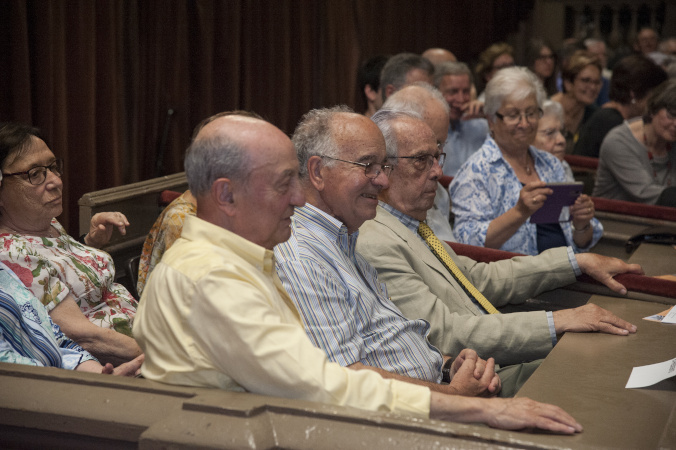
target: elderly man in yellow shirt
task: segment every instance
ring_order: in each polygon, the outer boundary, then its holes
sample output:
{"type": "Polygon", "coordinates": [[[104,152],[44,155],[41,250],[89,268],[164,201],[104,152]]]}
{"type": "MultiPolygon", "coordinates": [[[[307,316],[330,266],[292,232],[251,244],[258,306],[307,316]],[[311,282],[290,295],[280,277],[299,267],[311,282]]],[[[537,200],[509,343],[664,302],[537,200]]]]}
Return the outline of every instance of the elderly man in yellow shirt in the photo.
{"type": "MultiPolygon", "coordinates": [[[[146,378],[172,384],[212,387],[306,400],[462,422],[479,422],[505,429],[540,428],[567,434],[581,431],[581,426],[560,408],[526,399],[470,398],[431,392],[428,388],[394,380],[385,380],[376,372],[351,370],[330,362],[322,351],[314,347],[306,336],[297,311],[275,275],[272,247],[290,238],[290,220],[295,208],[306,202],[298,180],[299,165],[293,145],[283,132],[265,121],[250,117],[231,115],[217,118],[205,125],[193,141],[186,154],[185,167],[190,189],[197,200],[197,217],[187,217],[181,236],[165,255],[149,278],[134,322],[134,335],[147,356],[141,370],[146,378]]],[[[469,357],[453,365],[455,376],[473,377],[475,359],[469,357]]]]}

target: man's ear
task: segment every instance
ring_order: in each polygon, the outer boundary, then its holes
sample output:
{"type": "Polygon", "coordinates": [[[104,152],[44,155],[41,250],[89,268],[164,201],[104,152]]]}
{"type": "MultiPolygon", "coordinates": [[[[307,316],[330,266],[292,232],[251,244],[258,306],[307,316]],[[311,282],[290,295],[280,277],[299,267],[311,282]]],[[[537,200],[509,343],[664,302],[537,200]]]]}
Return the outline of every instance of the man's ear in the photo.
{"type": "Polygon", "coordinates": [[[308,172],[308,177],[310,182],[314,188],[318,191],[323,191],[325,186],[325,182],[324,177],[321,171],[323,164],[322,158],[319,156],[311,156],[308,160],[307,164],[308,172]]]}
{"type": "Polygon", "coordinates": [[[369,84],[365,85],[364,90],[365,95],[370,102],[374,102],[377,98],[378,96],[378,92],[374,90],[369,84]]]}
{"type": "Polygon", "coordinates": [[[565,79],[561,80],[563,81],[564,92],[568,93],[573,91],[574,85],[570,80],[565,79]]]}
{"type": "Polygon", "coordinates": [[[219,178],[212,184],[210,192],[211,199],[217,207],[225,212],[229,215],[231,215],[235,207],[235,202],[234,187],[232,180],[227,178],[219,178]]]}
{"type": "Polygon", "coordinates": [[[384,101],[392,95],[395,91],[395,86],[391,84],[389,84],[384,88],[384,92],[385,94],[383,100],[384,101]]]}

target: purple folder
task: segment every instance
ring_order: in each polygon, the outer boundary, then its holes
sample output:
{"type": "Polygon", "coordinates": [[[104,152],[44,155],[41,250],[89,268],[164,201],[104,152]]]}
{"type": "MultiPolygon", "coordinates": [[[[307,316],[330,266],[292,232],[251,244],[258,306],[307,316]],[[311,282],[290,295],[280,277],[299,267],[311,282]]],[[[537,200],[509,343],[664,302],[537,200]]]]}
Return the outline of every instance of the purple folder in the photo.
{"type": "Polygon", "coordinates": [[[574,204],[575,200],[583,193],[583,182],[565,182],[563,183],[548,183],[547,187],[553,190],[552,194],[548,196],[543,206],[530,216],[530,222],[536,224],[557,223],[560,219],[562,208],[574,204]]]}

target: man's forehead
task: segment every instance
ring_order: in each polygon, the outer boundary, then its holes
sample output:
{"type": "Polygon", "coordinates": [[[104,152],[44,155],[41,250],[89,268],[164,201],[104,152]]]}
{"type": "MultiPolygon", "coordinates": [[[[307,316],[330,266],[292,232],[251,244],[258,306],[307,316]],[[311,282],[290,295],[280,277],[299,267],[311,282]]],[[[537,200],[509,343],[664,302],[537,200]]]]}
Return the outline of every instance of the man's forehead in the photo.
{"type": "Polygon", "coordinates": [[[437,139],[435,133],[426,122],[412,117],[397,118],[393,123],[393,127],[397,136],[398,145],[400,148],[400,152],[410,152],[414,150],[437,150],[437,139]]]}
{"type": "Polygon", "coordinates": [[[448,74],[444,76],[443,80],[446,84],[451,85],[456,88],[470,88],[470,82],[468,74],[448,74]]]}
{"type": "Polygon", "coordinates": [[[331,124],[331,130],[335,142],[341,152],[348,151],[352,153],[360,155],[367,152],[374,153],[385,152],[385,142],[382,134],[374,122],[364,116],[350,113],[344,113],[336,117],[331,124]]]}

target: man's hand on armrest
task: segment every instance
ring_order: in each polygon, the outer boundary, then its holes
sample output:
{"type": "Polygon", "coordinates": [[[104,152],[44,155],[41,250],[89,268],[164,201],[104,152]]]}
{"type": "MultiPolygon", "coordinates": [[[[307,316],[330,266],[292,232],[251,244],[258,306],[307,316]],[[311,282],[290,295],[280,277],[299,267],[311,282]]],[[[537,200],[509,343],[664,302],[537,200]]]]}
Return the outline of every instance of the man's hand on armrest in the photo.
{"type": "Polygon", "coordinates": [[[572,434],[582,431],[582,427],[573,417],[557,406],[537,402],[527,398],[518,398],[506,399],[494,398],[488,399],[448,396],[432,391],[430,418],[465,423],[484,423],[494,428],[510,430],[519,430],[529,428],[535,428],[563,434],[572,434]]]}
{"type": "Polygon", "coordinates": [[[621,335],[626,335],[636,332],[637,328],[636,326],[618,317],[611,312],[592,303],[580,307],[571,309],[566,309],[552,312],[557,335],[562,334],[567,331],[574,332],[590,332],[597,331],[610,334],[621,335]]]}
{"type": "Polygon", "coordinates": [[[580,270],[614,291],[623,295],[627,292],[626,288],[620,283],[613,279],[614,275],[625,273],[643,274],[642,268],[637,264],[628,264],[616,258],[604,256],[593,253],[579,253],[575,255],[580,270]]]}

